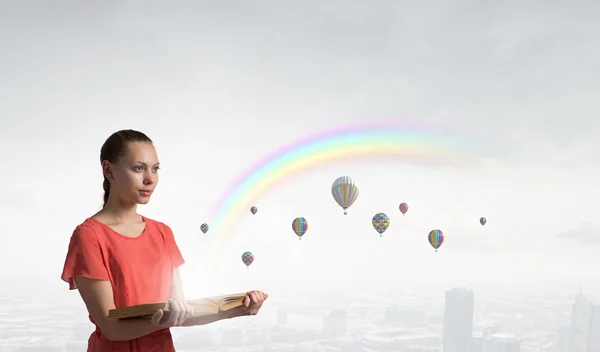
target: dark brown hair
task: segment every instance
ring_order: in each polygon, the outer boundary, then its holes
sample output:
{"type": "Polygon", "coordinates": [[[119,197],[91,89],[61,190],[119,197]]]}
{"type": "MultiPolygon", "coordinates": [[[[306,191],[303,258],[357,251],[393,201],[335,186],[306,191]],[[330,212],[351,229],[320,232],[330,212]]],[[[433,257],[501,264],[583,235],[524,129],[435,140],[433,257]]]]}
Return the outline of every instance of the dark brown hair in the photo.
{"type": "MultiPolygon", "coordinates": [[[[100,154],[100,159],[101,163],[106,160],[112,163],[117,163],[121,157],[125,155],[129,143],[136,142],[143,142],[154,143],[146,134],[135,130],[129,129],[127,130],[121,130],[114,133],[109,137],[102,146],[100,154]]],[[[110,181],[104,176],[103,186],[104,192],[104,206],[106,205],[110,192],[110,181]]]]}

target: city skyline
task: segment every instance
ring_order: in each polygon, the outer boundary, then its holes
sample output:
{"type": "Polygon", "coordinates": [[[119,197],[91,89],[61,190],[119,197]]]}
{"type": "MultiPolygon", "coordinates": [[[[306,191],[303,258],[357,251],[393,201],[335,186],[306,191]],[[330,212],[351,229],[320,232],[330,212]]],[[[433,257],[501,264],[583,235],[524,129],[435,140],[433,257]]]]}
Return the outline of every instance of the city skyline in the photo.
{"type": "MultiPolygon", "coordinates": [[[[580,293],[566,296],[545,294],[511,296],[465,287],[450,287],[429,292],[431,296],[419,294],[408,295],[398,292],[374,293],[369,304],[366,296],[347,295],[336,298],[311,294],[303,296],[309,303],[303,303],[291,297],[287,301],[275,301],[259,316],[195,328],[175,329],[173,333],[178,350],[189,351],[199,348],[210,351],[232,350],[239,351],[269,351],[276,348],[307,351],[336,345],[342,352],[348,349],[386,351],[390,349],[412,348],[442,352],[454,350],[446,348],[445,337],[457,333],[460,338],[452,340],[466,347],[468,352],[589,352],[595,349],[589,342],[598,341],[598,331],[576,331],[583,321],[591,319],[589,308],[598,311],[599,305],[589,305],[590,299],[580,293]],[[471,323],[471,332],[464,329],[471,323]],[[573,341],[580,341],[578,350],[573,341]],[[587,312],[578,307],[589,307],[587,312]],[[463,310],[473,309],[471,314],[463,310]]],[[[9,311],[14,323],[3,323],[3,333],[0,337],[0,351],[73,351],[84,347],[91,328],[91,324],[79,315],[86,310],[82,304],[30,301],[26,299],[17,300],[0,297],[2,308],[13,303],[9,311]],[[26,318],[43,304],[54,313],[45,319],[61,319],[61,324],[45,325],[43,319],[32,320],[26,318]]]]}

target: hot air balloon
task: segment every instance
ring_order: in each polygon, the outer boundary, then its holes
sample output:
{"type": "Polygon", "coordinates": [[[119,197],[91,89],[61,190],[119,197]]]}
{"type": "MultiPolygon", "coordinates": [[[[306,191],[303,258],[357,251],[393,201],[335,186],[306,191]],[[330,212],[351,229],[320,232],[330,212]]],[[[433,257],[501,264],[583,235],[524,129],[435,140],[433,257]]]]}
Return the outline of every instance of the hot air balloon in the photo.
{"type": "Polygon", "coordinates": [[[487,223],[487,219],[485,217],[481,217],[479,221],[482,226],[483,226],[487,223]]]}
{"type": "Polygon", "coordinates": [[[292,228],[293,230],[299,238],[300,239],[306,232],[308,228],[308,224],[305,218],[301,217],[297,217],[299,218],[294,219],[292,223],[292,228]]]}
{"type": "Polygon", "coordinates": [[[209,229],[209,228],[208,224],[204,223],[203,223],[200,228],[203,233],[206,234],[209,229]]]}
{"type": "Polygon", "coordinates": [[[444,235],[442,231],[438,229],[435,229],[429,232],[428,238],[429,242],[435,250],[437,253],[437,249],[443,244],[444,239],[444,235]]]}
{"type": "Polygon", "coordinates": [[[389,217],[384,213],[378,213],[376,214],[375,214],[372,220],[373,227],[374,227],[376,231],[380,234],[380,238],[382,235],[387,229],[389,227],[390,221],[389,217]]]}
{"type": "Polygon", "coordinates": [[[405,215],[409,208],[408,204],[403,202],[399,205],[399,209],[402,214],[405,215]]]}
{"type": "Polygon", "coordinates": [[[347,215],[347,210],[356,200],[359,195],[359,189],[354,183],[352,179],[348,176],[343,176],[336,179],[332,185],[331,191],[334,199],[340,207],[342,207],[344,211],[344,215],[347,215]]]}
{"type": "Polygon", "coordinates": [[[241,257],[244,264],[248,267],[252,264],[254,260],[254,256],[251,252],[247,251],[243,253],[242,257],[241,257]]]}
{"type": "Polygon", "coordinates": [[[256,214],[258,209],[257,208],[256,206],[252,206],[250,209],[251,213],[254,215],[256,214]]]}

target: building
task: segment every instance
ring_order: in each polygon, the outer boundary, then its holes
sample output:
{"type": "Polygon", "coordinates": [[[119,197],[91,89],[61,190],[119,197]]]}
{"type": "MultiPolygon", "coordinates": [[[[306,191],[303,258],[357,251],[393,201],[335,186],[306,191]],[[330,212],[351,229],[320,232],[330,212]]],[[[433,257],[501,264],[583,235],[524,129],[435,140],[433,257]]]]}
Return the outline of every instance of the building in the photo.
{"type": "Polygon", "coordinates": [[[474,300],[474,295],[472,291],[465,288],[455,288],[446,292],[445,297],[444,328],[443,326],[443,352],[462,352],[469,351],[473,336],[474,300]]]}
{"type": "Polygon", "coordinates": [[[600,305],[597,304],[593,307],[590,321],[590,325],[588,347],[588,351],[600,351],[600,305]]]}
{"type": "Polygon", "coordinates": [[[472,338],[470,347],[468,351],[469,352],[483,352],[483,348],[484,340],[487,336],[483,334],[483,333],[479,331],[475,331],[472,338]]]}
{"type": "Polygon", "coordinates": [[[569,352],[595,352],[600,351],[600,306],[587,297],[580,293],[576,298],[573,308],[571,320],[571,325],[569,333],[569,352]]]}
{"type": "Polygon", "coordinates": [[[400,351],[404,352],[411,351],[432,351],[439,352],[441,343],[441,335],[427,331],[427,329],[420,330],[416,329],[396,328],[389,328],[367,333],[362,336],[361,341],[366,351],[400,351]]]}
{"type": "Polygon", "coordinates": [[[323,321],[324,335],[330,338],[342,337],[346,335],[346,322],[347,318],[345,310],[336,310],[327,314],[323,321]]]}
{"type": "Polygon", "coordinates": [[[568,346],[569,348],[569,342],[570,324],[561,323],[558,328],[553,342],[554,348],[552,352],[570,352],[568,346]]]}
{"type": "Polygon", "coordinates": [[[495,333],[488,336],[484,339],[483,346],[483,352],[521,352],[520,341],[516,336],[508,333],[495,333]]]}
{"type": "Polygon", "coordinates": [[[395,326],[409,328],[419,328],[427,325],[426,313],[423,311],[407,309],[401,309],[397,307],[389,307],[385,309],[384,318],[387,325],[391,326],[395,326]]]}

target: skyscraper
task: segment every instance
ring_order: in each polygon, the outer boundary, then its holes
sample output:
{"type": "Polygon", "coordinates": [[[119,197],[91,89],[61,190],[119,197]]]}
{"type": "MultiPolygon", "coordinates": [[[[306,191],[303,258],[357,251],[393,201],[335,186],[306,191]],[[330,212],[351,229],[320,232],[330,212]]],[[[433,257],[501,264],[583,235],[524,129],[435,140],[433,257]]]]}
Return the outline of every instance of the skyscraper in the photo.
{"type": "Polygon", "coordinates": [[[600,305],[596,304],[593,308],[590,324],[590,333],[589,340],[588,351],[600,351],[600,305]]]}
{"type": "Polygon", "coordinates": [[[569,337],[569,352],[595,352],[600,351],[600,306],[580,293],[576,298],[573,308],[571,321],[571,325],[569,337]]]}
{"type": "Polygon", "coordinates": [[[443,352],[464,352],[469,350],[473,334],[474,300],[474,295],[472,291],[465,288],[455,288],[445,292],[445,298],[444,329],[443,336],[443,352]]]}

